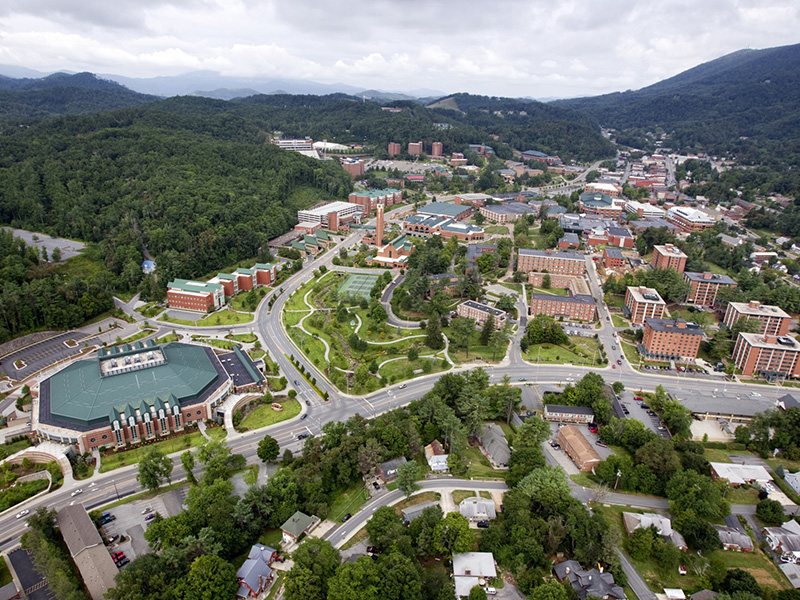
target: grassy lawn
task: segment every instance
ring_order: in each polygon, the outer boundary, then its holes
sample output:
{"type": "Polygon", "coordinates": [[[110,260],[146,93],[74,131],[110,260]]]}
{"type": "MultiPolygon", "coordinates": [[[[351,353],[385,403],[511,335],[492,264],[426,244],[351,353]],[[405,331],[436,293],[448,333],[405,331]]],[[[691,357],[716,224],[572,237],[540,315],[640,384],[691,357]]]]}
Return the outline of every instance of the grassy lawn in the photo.
{"type": "Polygon", "coordinates": [[[135,309],[138,312],[147,318],[154,318],[164,310],[164,307],[159,303],[152,302],[144,305],[140,307],[135,309]]]}
{"type": "Polygon", "coordinates": [[[170,333],[156,339],[156,344],[163,344],[178,341],[179,337],[175,334],[170,333]]]}
{"type": "MultiPolygon", "coordinates": [[[[250,292],[242,292],[229,299],[229,305],[234,309],[238,311],[251,312],[250,306],[248,305],[247,300],[250,292]]],[[[258,296],[259,301],[264,296],[258,296]]]]}
{"type": "Polygon", "coordinates": [[[578,348],[572,349],[562,346],[551,344],[535,344],[528,347],[525,357],[528,361],[533,362],[562,364],[566,363],[579,364],[591,364],[594,353],[589,351],[585,348],[578,348]]]}
{"type": "Polygon", "coordinates": [[[215,347],[225,350],[230,350],[239,345],[227,340],[223,340],[212,338],[206,338],[199,336],[192,336],[192,340],[215,347]]]}
{"type": "Polygon", "coordinates": [[[356,483],[345,490],[340,492],[329,501],[328,521],[340,522],[344,515],[356,513],[369,497],[369,493],[363,483],[356,483]]]}
{"type": "Polygon", "coordinates": [[[339,550],[346,550],[351,548],[359,543],[368,539],[367,529],[364,527],[351,537],[339,550]]]}
{"type": "Polygon", "coordinates": [[[568,290],[559,288],[549,288],[549,289],[533,287],[533,293],[556,295],[557,296],[568,296],[568,290]]]}
{"type": "Polygon", "coordinates": [[[758,492],[755,488],[749,487],[745,488],[741,487],[730,488],[725,498],[732,504],[741,504],[754,505],[759,503],[758,492]]]}
{"type": "Polygon", "coordinates": [[[507,351],[508,345],[495,353],[487,346],[480,345],[480,337],[481,333],[478,329],[472,336],[469,346],[469,358],[463,346],[457,346],[451,332],[451,327],[443,328],[444,333],[450,340],[449,354],[452,359],[457,362],[470,362],[477,359],[481,359],[487,362],[498,362],[503,359],[507,351]]]}
{"type": "Polygon", "coordinates": [[[0,587],[4,586],[12,582],[12,577],[9,570],[7,565],[5,559],[0,559],[0,587]]]}
{"type": "Polygon", "coordinates": [[[405,499],[393,506],[398,515],[401,515],[401,511],[406,508],[420,504],[424,502],[432,502],[439,501],[441,497],[440,493],[432,492],[422,492],[405,499]]]}
{"type": "Polygon", "coordinates": [[[639,364],[641,357],[636,349],[632,344],[625,342],[620,341],[620,344],[623,350],[626,357],[630,364],[635,366],[639,364]]]}
{"type": "Polygon", "coordinates": [[[163,486],[154,492],[147,491],[131,495],[111,503],[103,505],[102,508],[99,508],[90,512],[90,516],[100,516],[101,512],[107,510],[133,502],[144,499],[150,499],[167,492],[184,487],[188,485],[186,482],[179,482],[167,486],[163,486]]]}
{"type": "Polygon", "coordinates": [[[484,227],[484,231],[489,234],[499,234],[504,235],[509,233],[508,227],[496,225],[491,225],[493,226],[488,226],[484,227]]]}
{"type": "Polygon", "coordinates": [[[597,485],[591,478],[589,474],[585,472],[581,472],[577,474],[570,475],[570,479],[577,484],[589,488],[593,488],[597,485]]]}
{"type": "Polygon", "coordinates": [[[471,461],[465,476],[470,478],[497,479],[505,479],[506,471],[498,470],[493,469],[489,461],[482,453],[479,447],[469,447],[464,456],[471,461]]]}
{"type": "Polygon", "coordinates": [[[467,490],[456,490],[452,492],[452,498],[455,505],[459,505],[464,499],[476,496],[476,492],[467,490]]]}
{"type": "Polygon", "coordinates": [[[212,326],[238,324],[251,322],[253,319],[253,313],[239,313],[228,310],[222,310],[203,318],[197,321],[196,325],[201,326],[214,327],[212,326]]]}
{"type": "Polygon", "coordinates": [[[612,323],[614,327],[630,327],[630,322],[621,317],[617,314],[611,313],[611,317],[612,323]]]}
{"type": "Polygon", "coordinates": [[[120,344],[131,343],[149,336],[153,334],[158,330],[155,329],[145,329],[140,331],[133,335],[123,339],[115,343],[120,344]]]}
{"type": "MultiPolygon", "coordinates": [[[[378,373],[384,380],[390,384],[427,374],[444,372],[450,369],[451,365],[445,361],[445,366],[442,365],[442,358],[420,358],[412,363],[406,359],[394,361],[388,363],[380,367],[378,373]],[[423,368],[426,361],[430,361],[431,366],[431,370],[426,373],[423,368]],[[412,371],[420,369],[423,369],[422,373],[417,374],[412,371]]],[[[433,352],[426,348],[421,351],[433,352]]]]}
{"type": "Polygon", "coordinates": [[[276,411],[271,409],[271,404],[265,404],[257,407],[244,418],[237,431],[242,432],[261,428],[293,418],[300,413],[300,403],[295,399],[288,399],[280,402],[284,409],[283,411],[276,411]]]}
{"type": "MultiPolygon", "coordinates": [[[[155,448],[165,454],[169,454],[203,445],[206,441],[205,437],[198,431],[144,446],[140,446],[110,455],[102,456],[101,461],[100,473],[104,473],[125,466],[137,464],[146,453],[155,448]]],[[[219,440],[225,437],[226,431],[221,426],[207,429],[208,435],[213,439],[219,440]]]]}
{"type": "Polygon", "coordinates": [[[9,456],[13,454],[31,446],[31,443],[26,439],[7,444],[0,445],[0,460],[4,459],[9,456]]]}
{"type": "Polygon", "coordinates": [[[265,356],[266,352],[262,349],[252,349],[248,351],[248,353],[251,358],[255,360],[259,359],[265,356]]]}
{"type": "Polygon", "coordinates": [[[501,282],[500,285],[517,293],[520,294],[522,293],[522,284],[514,283],[501,282]]]}
{"type": "Polygon", "coordinates": [[[246,472],[243,477],[244,483],[250,486],[257,484],[259,468],[258,465],[251,465],[245,469],[246,472]]]}
{"type": "Polygon", "coordinates": [[[230,334],[225,338],[235,341],[245,343],[252,343],[256,342],[258,338],[255,334],[251,333],[246,333],[242,334],[230,334]]]}
{"type": "Polygon", "coordinates": [[[606,294],[604,297],[606,304],[610,307],[619,308],[621,309],[624,305],[624,296],[617,294],[606,294]]]}

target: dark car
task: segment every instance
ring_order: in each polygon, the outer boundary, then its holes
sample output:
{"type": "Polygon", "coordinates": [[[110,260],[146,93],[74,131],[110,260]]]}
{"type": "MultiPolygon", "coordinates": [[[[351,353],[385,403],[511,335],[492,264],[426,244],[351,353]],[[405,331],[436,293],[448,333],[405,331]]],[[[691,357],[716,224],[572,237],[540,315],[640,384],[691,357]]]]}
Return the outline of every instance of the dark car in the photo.
{"type": "Polygon", "coordinates": [[[307,418],[308,414],[306,413],[305,413],[301,415],[300,420],[303,420],[307,418]]]}
{"type": "Polygon", "coordinates": [[[147,515],[144,520],[147,521],[149,521],[155,518],[155,513],[150,513],[152,514],[147,515]]]}
{"type": "Polygon", "coordinates": [[[640,405],[642,409],[649,410],[650,406],[645,403],[644,402],[640,405]]]}
{"type": "Polygon", "coordinates": [[[594,443],[598,446],[606,448],[609,446],[604,442],[600,440],[598,440],[594,443]]]}
{"type": "Polygon", "coordinates": [[[375,490],[380,490],[380,485],[376,482],[372,482],[372,485],[375,490]]]}
{"type": "Polygon", "coordinates": [[[374,546],[368,546],[366,551],[370,554],[379,555],[383,552],[381,550],[374,546]]]}
{"type": "Polygon", "coordinates": [[[118,568],[121,568],[129,563],[131,561],[127,558],[124,558],[124,559],[118,562],[117,565],[118,568]]]}
{"type": "Polygon", "coordinates": [[[307,438],[311,436],[310,435],[309,433],[301,433],[303,434],[299,434],[297,437],[298,440],[302,440],[307,438]]]}
{"type": "Polygon", "coordinates": [[[480,528],[488,528],[491,526],[490,525],[489,521],[484,521],[478,521],[477,523],[477,527],[480,528]]]}
{"type": "Polygon", "coordinates": [[[352,516],[349,512],[348,514],[344,515],[344,517],[342,517],[342,522],[345,522],[349,520],[352,516]]]}
{"type": "Polygon", "coordinates": [[[309,400],[306,400],[305,402],[307,406],[311,406],[311,404],[309,400]]]}

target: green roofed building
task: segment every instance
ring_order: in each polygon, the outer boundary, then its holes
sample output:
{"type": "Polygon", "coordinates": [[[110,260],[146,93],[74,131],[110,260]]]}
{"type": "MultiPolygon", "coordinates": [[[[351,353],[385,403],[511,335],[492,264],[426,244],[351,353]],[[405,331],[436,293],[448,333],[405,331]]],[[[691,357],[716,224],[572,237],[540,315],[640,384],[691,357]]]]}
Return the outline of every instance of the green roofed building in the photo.
{"type": "Polygon", "coordinates": [[[221,404],[233,389],[233,371],[243,371],[245,376],[261,377],[252,373],[253,364],[242,366],[236,353],[230,367],[223,364],[211,348],[192,344],[176,343],[157,345],[150,340],[101,350],[94,357],[74,362],[40,384],[38,401],[34,406],[32,427],[39,437],[62,443],[75,444],[82,453],[101,446],[117,447],[156,438],[185,428],[188,424],[217,417],[213,409],[221,404]]]}

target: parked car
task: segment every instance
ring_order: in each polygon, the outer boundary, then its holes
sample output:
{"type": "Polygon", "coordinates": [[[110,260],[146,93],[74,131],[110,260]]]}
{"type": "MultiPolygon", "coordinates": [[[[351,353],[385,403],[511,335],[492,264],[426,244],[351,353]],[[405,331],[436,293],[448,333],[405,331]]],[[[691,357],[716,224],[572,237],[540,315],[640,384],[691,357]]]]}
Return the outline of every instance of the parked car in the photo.
{"type": "Polygon", "coordinates": [[[491,586],[487,586],[486,590],[485,591],[487,595],[496,595],[497,591],[496,588],[495,588],[491,586]]]}
{"type": "Polygon", "coordinates": [[[148,513],[152,512],[152,508],[148,506],[149,507],[144,508],[141,512],[142,515],[148,514],[148,513]]]}
{"type": "Polygon", "coordinates": [[[150,513],[152,514],[147,515],[144,520],[146,521],[150,521],[154,519],[155,517],[155,513],[150,513]]]}
{"type": "Polygon", "coordinates": [[[482,520],[484,521],[478,521],[477,523],[477,527],[480,528],[484,529],[490,527],[490,522],[486,520],[482,520]]]}
{"type": "Polygon", "coordinates": [[[311,404],[309,400],[306,400],[305,402],[307,406],[311,406],[311,404]]]}
{"type": "Polygon", "coordinates": [[[382,553],[382,551],[375,546],[368,546],[366,551],[370,554],[374,554],[378,555],[382,553]]]}
{"type": "Polygon", "coordinates": [[[373,488],[377,491],[380,490],[380,486],[377,481],[373,481],[372,484],[373,488]]]}
{"type": "Polygon", "coordinates": [[[342,517],[342,522],[345,522],[349,520],[352,516],[349,512],[348,514],[344,515],[343,519],[342,517]]]}
{"type": "Polygon", "coordinates": [[[15,515],[15,519],[19,519],[29,514],[30,512],[30,510],[28,509],[24,509],[15,515]]]}
{"type": "Polygon", "coordinates": [[[125,555],[123,551],[117,551],[112,554],[112,557],[117,558],[121,558],[125,557],[125,555]]]}
{"type": "Polygon", "coordinates": [[[553,446],[554,449],[556,450],[560,450],[561,448],[560,444],[556,443],[553,446]]]}
{"type": "Polygon", "coordinates": [[[659,431],[666,431],[666,427],[662,426],[658,426],[657,429],[659,431]]]}
{"type": "Polygon", "coordinates": [[[121,568],[128,564],[131,561],[127,558],[124,558],[124,559],[118,562],[117,565],[118,568],[121,568]]]}
{"type": "Polygon", "coordinates": [[[644,401],[644,398],[640,396],[634,396],[634,400],[638,402],[644,401]]]}
{"type": "Polygon", "coordinates": [[[686,574],[687,576],[687,568],[683,565],[679,565],[678,569],[679,575],[685,576],[686,574]]]}
{"type": "Polygon", "coordinates": [[[606,448],[609,446],[606,443],[601,440],[598,440],[594,443],[598,446],[606,448]]]}

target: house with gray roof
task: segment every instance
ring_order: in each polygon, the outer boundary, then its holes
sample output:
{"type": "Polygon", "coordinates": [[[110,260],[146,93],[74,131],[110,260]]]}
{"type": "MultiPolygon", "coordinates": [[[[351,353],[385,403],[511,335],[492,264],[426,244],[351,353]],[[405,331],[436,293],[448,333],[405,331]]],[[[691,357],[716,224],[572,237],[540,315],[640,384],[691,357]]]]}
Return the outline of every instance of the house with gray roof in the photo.
{"type": "Polygon", "coordinates": [[[718,525],[712,525],[718,534],[724,550],[732,550],[742,552],[752,552],[754,548],[752,540],[746,533],[730,527],[718,525]]]}
{"type": "Polygon", "coordinates": [[[402,456],[401,457],[384,462],[379,467],[380,475],[384,482],[390,482],[397,478],[397,470],[399,466],[407,462],[406,457],[402,456]]]}
{"type": "Polygon", "coordinates": [[[439,502],[427,501],[406,508],[401,510],[404,521],[406,524],[410,523],[417,518],[421,516],[425,509],[435,506],[439,506],[439,502]]]}
{"type": "Polygon", "coordinates": [[[510,450],[506,439],[502,429],[497,424],[491,423],[484,424],[480,437],[480,443],[484,450],[485,454],[496,467],[507,468],[510,457],[510,450]]]}
{"type": "Polygon", "coordinates": [[[553,570],[555,576],[559,582],[568,581],[576,591],[580,600],[585,600],[589,596],[600,598],[604,600],[625,600],[626,598],[623,588],[615,583],[613,575],[609,572],[601,572],[596,569],[584,570],[576,560],[568,560],[554,565],[553,570]]]}
{"type": "Polygon", "coordinates": [[[478,497],[471,497],[463,499],[459,505],[459,510],[460,514],[469,520],[474,521],[492,520],[496,518],[496,509],[494,501],[490,499],[478,497]]]}
{"type": "Polygon", "coordinates": [[[480,585],[479,580],[493,578],[497,576],[497,572],[495,563],[492,552],[467,552],[453,555],[453,565],[452,569],[455,586],[455,591],[456,597],[465,597],[469,595],[471,589],[476,586],[480,585]]]}
{"type": "Polygon", "coordinates": [[[265,590],[273,578],[273,572],[270,565],[279,553],[273,548],[259,544],[252,546],[247,558],[237,572],[239,587],[236,597],[245,598],[251,597],[255,598],[265,590]]]}

